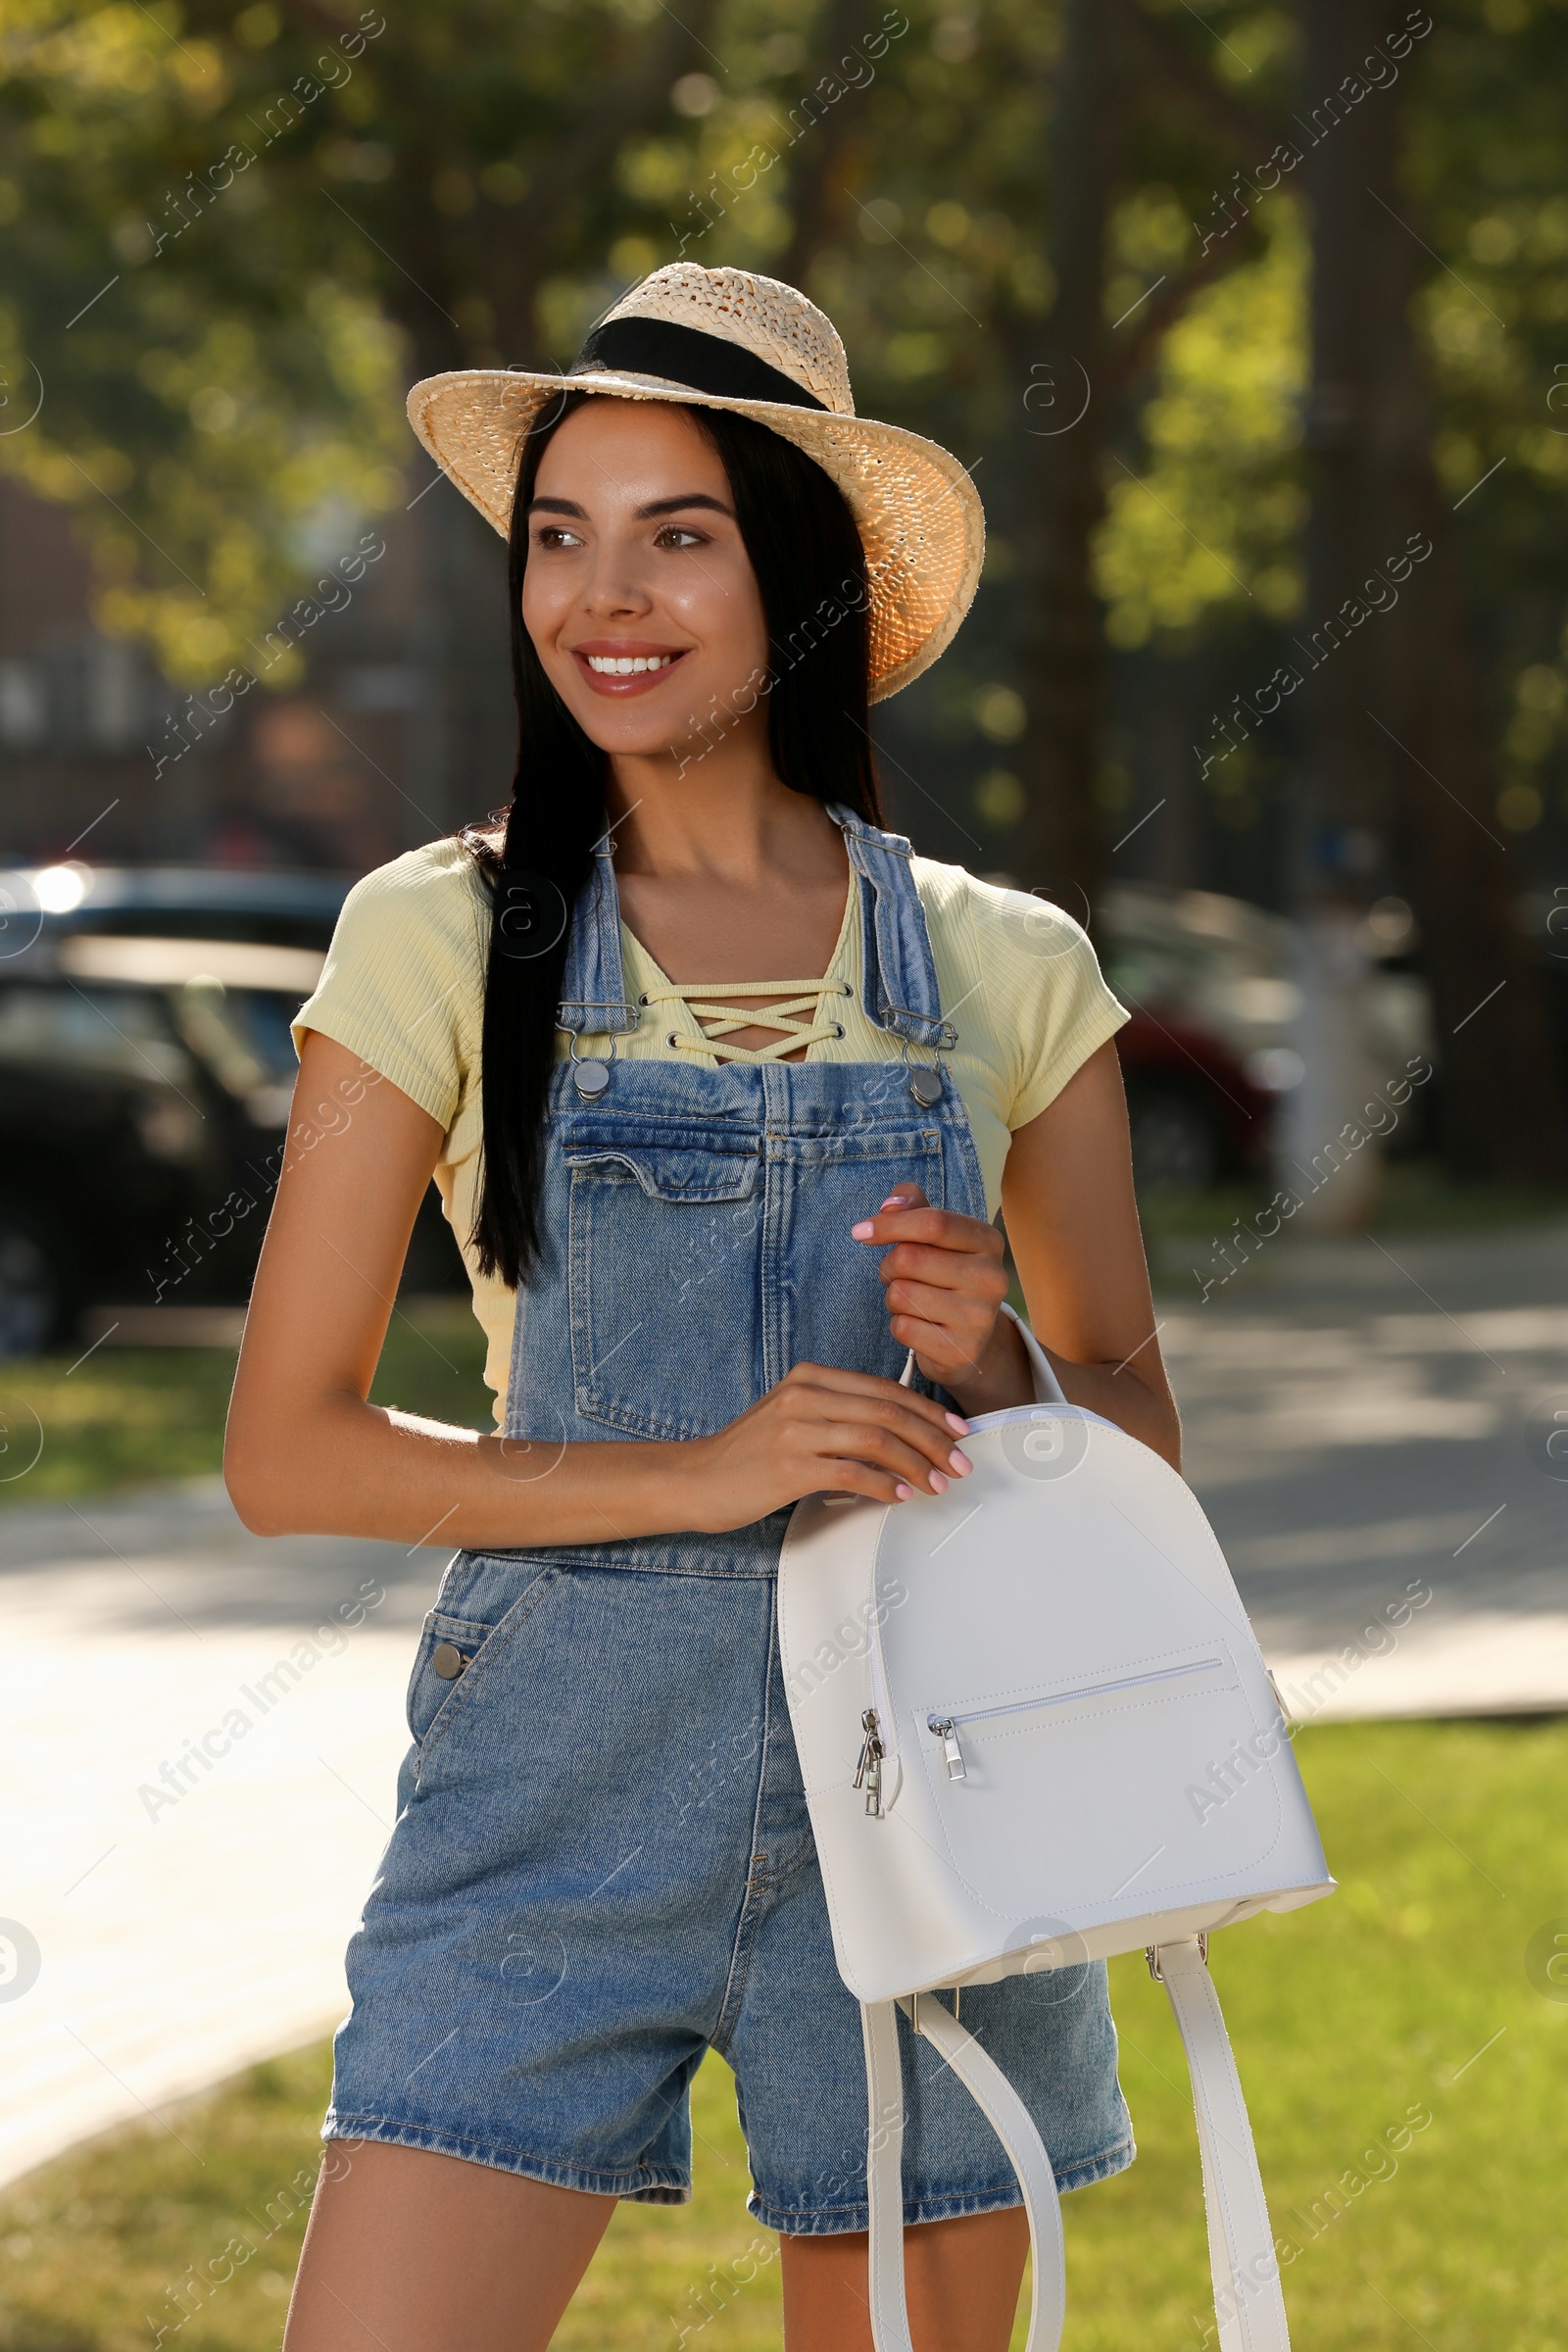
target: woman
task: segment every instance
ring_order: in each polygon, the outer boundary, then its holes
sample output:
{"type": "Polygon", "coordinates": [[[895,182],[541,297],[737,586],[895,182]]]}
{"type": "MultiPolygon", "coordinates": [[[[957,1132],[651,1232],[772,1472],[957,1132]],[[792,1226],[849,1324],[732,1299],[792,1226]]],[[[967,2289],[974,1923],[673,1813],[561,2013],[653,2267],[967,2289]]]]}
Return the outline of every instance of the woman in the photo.
{"type": "MultiPolygon", "coordinates": [[[[978,499],[951,457],[899,428],[854,418],[841,344],[821,313],[778,281],[677,264],[632,289],[595,333],[568,380],[496,370],[432,379],[410,402],[425,444],[509,539],[519,767],[505,822],[401,857],[351,893],[318,992],[301,1011],[294,1135],[259,1271],[230,1418],[226,1478],[247,1525],[456,1545],[414,1664],[398,1819],[348,1956],[353,2010],[338,2032],[327,2149],[289,2321],[287,2351],[481,2352],[546,2345],[620,2196],[675,2204],[690,2195],[689,2080],[710,2046],[734,2066],[760,2221],[780,2233],[787,2341],[819,2352],[866,2347],[863,2065],[858,2005],[838,1979],[775,1650],[773,1572],[792,1504],[825,1489],[913,1509],[966,1473],[967,1417],[1033,1397],[994,1219],[1000,1200],[1026,1299],[1067,1393],[1177,1460],[1177,1420],[1156,1351],[1112,1033],[1123,1017],[1078,926],[1047,905],[918,858],[881,826],[866,710],[936,659],[971,599],[982,546],[978,499]],[[416,1208],[433,1172],[467,1254],[501,1433],[449,1428],[366,1402],[416,1208]]],[[[1028,2238],[1012,2173],[968,2096],[906,2035],[906,2210],[912,2325],[921,2347],[987,2352],[1006,2344],[1028,2238]]],[[[1065,2188],[1109,2176],[1133,2158],[1101,1966],[975,1988],[963,2013],[1028,2101],[1065,2188]]]]}

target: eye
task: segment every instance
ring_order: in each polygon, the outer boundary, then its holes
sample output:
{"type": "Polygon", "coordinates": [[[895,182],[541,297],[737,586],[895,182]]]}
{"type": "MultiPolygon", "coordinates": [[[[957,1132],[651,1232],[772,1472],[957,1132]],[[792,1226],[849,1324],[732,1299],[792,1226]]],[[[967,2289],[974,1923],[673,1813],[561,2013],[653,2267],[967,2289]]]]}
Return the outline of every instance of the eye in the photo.
{"type": "Polygon", "coordinates": [[[582,545],[575,535],[563,525],[542,525],[534,532],[534,545],[543,548],[554,548],[569,544],[582,545]]]}
{"type": "Polygon", "coordinates": [[[663,526],[656,536],[655,546],[674,546],[678,542],[683,548],[707,544],[707,535],[685,526],[670,523],[663,526]]]}

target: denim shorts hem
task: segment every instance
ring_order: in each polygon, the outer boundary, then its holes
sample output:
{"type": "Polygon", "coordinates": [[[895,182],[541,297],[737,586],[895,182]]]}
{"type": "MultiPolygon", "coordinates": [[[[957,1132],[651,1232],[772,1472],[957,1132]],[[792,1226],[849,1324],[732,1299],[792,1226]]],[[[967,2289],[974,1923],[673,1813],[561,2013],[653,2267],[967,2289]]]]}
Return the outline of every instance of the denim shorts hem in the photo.
{"type": "MultiPolygon", "coordinates": [[[[754,2190],[747,2202],[748,2214],[778,2233],[795,2235],[864,2232],[870,2225],[866,2203],[814,2208],[776,2205],[754,2190]]],[[[1004,2181],[974,2190],[928,2190],[906,2202],[905,2227],[1019,2207],[1023,2197],[1015,2178],[1009,2173],[1004,2181]]],[[[1099,2182],[1127,2169],[1135,2159],[1136,2144],[1129,2136],[1096,2157],[1084,2160],[1055,2176],[1059,2194],[1099,2182]]]]}
{"type": "Polygon", "coordinates": [[[371,2141],[417,2148],[458,2158],[564,2188],[652,2204],[684,2205],[692,2199],[691,2180],[668,2167],[642,2166],[618,2171],[596,2169],[471,2138],[436,2128],[380,2117],[333,2113],[324,2121],[319,2136],[324,2140],[371,2141]]]}

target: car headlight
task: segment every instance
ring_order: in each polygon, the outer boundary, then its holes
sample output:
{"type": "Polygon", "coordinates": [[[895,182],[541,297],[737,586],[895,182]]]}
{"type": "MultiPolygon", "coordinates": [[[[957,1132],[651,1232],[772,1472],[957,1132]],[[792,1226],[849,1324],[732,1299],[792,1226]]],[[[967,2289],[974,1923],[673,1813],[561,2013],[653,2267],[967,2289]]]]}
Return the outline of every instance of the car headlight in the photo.
{"type": "Polygon", "coordinates": [[[185,1163],[197,1160],[203,1150],[202,1118],[194,1106],[172,1094],[148,1097],[139,1103],[135,1116],[137,1131],[143,1147],[151,1158],[170,1163],[185,1163]]]}
{"type": "Polygon", "coordinates": [[[1304,1075],[1305,1066],[1302,1056],[1292,1048],[1276,1046],[1254,1051],[1246,1056],[1243,1066],[1249,1082],[1261,1093],[1284,1094],[1298,1086],[1304,1075]]]}

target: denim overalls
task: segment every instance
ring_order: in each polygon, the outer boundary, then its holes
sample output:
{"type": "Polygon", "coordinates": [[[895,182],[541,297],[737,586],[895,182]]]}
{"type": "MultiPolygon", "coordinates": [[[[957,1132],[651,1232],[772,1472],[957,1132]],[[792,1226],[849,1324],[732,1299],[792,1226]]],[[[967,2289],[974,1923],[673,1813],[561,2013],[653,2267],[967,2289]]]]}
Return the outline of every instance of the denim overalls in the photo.
{"type": "MultiPolygon", "coordinates": [[[[427,1618],[411,1680],[397,1821],[346,1961],[354,2006],[336,2034],[333,2096],[322,2133],[429,2148],[575,2189],[676,2204],[690,2196],[689,2081],[710,2045],[733,2066],[754,2182],[749,2211],[784,2233],[865,2230],[865,2095],[859,2007],[839,1980],[777,1656],[773,1595],[787,1508],[732,1533],[626,1538],[607,1515],[604,1542],[456,1555],[427,1618]]],[[[985,1192],[966,1114],[941,1054],[951,1043],[906,842],[835,807],[860,898],[863,1003],[872,1020],[900,1041],[900,1056],[870,1063],[695,1064],[577,1052],[580,1040],[624,1034],[640,1016],[623,995],[617,893],[607,849],[574,908],[560,1016],[575,1056],[554,1072],[543,1205],[546,1259],[518,1297],[505,1426],[515,1476],[548,1477],[564,1442],[689,1439],[717,1431],[804,1360],[899,1377],[906,1352],[891,1335],[876,1252],[849,1235],[901,1178],[915,1178],[933,1203],[984,1219],[985,1192]]],[[[1030,2106],[1065,2189],[1109,2176],[1133,2160],[1102,1964],[969,1989],[962,2013],[1030,2106]]],[[[1016,2182],[990,2127],[924,2041],[904,2030],[906,2220],[908,2225],[1017,2204],[1016,2182]]]]}

